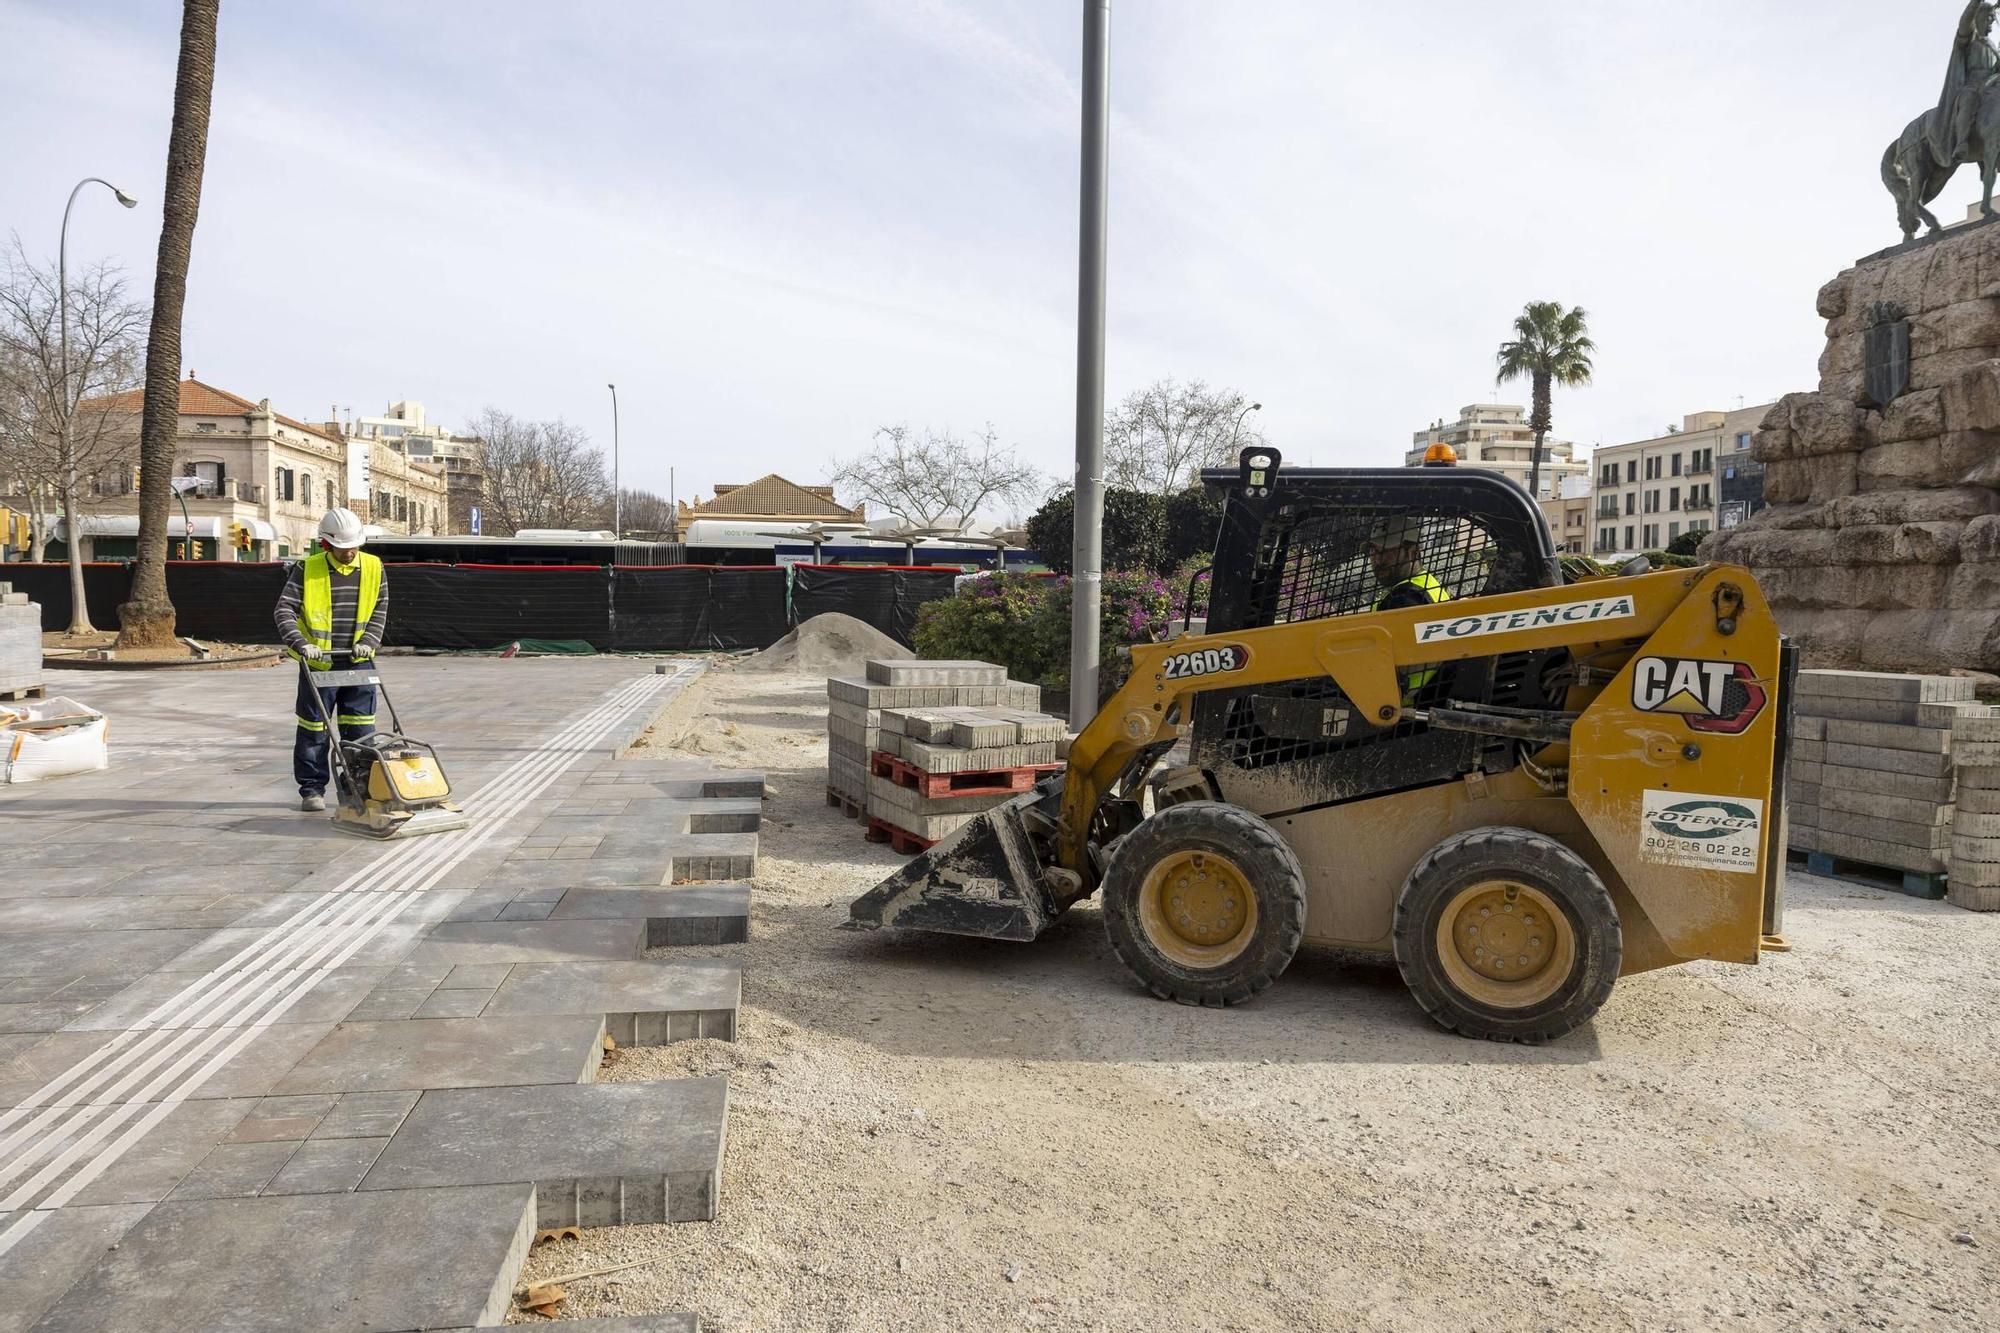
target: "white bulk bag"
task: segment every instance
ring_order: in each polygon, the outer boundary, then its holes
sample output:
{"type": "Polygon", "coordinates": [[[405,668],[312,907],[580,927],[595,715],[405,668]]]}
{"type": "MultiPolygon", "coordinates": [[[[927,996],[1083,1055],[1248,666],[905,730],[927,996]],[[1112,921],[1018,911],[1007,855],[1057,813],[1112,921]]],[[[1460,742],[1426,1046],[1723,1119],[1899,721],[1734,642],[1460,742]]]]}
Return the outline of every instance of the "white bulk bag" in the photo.
{"type": "Polygon", "coordinates": [[[70,698],[61,696],[45,700],[0,705],[0,781],[17,784],[108,767],[107,720],[102,714],[70,698]]]}

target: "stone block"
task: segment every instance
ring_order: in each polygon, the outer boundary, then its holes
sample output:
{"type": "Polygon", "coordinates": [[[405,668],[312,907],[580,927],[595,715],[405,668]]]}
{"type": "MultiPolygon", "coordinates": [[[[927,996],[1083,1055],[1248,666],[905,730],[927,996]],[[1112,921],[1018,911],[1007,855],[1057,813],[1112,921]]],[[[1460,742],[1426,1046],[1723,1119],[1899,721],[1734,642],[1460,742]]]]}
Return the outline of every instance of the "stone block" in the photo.
{"type": "Polygon", "coordinates": [[[1885,816],[1856,815],[1850,812],[1822,809],[1816,826],[1823,830],[1943,854],[1948,851],[1952,835],[1949,823],[1942,825],[1902,820],[1885,816]]]}
{"type": "Polygon", "coordinates": [[[1957,761],[1971,768],[2000,767],[2000,741],[1976,740],[1954,742],[1954,750],[1957,761]]]}
{"type": "Polygon", "coordinates": [[[1933,389],[1900,395],[1882,414],[1874,432],[1877,443],[1884,444],[1933,437],[1943,434],[1946,430],[1942,389],[1933,389]]]}
{"type": "MultiPolygon", "coordinates": [[[[1971,889],[2000,890],[2000,861],[1955,860],[1950,863],[1950,880],[1946,897],[1951,900],[1953,889],[1961,892],[1971,889]]],[[[1984,902],[2000,898],[2000,893],[1979,894],[1979,901],[1984,902]]],[[[1981,907],[1974,910],[1997,910],[1993,907],[1981,907]]]]}
{"type": "Polygon", "coordinates": [[[659,888],[570,889],[556,905],[549,919],[619,919],[639,917],[647,922],[646,947],[740,943],[746,940],[750,887],[739,882],[708,885],[659,888]]]}
{"type": "Polygon", "coordinates": [[[939,841],[951,835],[976,818],[975,814],[919,814],[895,807],[876,808],[871,802],[870,815],[906,832],[930,841],[939,841]]]}
{"type": "Polygon", "coordinates": [[[1955,864],[1968,862],[1991,863],[2000,862],[2000,837],[1953,836],[1949,843],[1949,854],[1955,864]]]}
{"type": "Polygon", "coordinates": [[[360,1186],[363,1191],[405,1191],[525,1182],[535,1185],[538,1228],[617,1226],[711,1220],[716,1216],[727,1112],[727,1079],[716,1077],[578,1086],[444,1091],[425,1093],[360,1186]]]}
{"type": "Polygon", "coordinates": [[[1956,786],[1953,776],[1931,776],[1836,765],[1821,765],[1821,780],[1825,786],[1844,791],[1914,799],[1942,804],[1952,802],[1956,786]]]}
{"type": "MultiPolygon", "coordinates": [[[[1801,712],[1794,717],[1793,734],[1795,742],[1823,742],[1825,734],[1824,727],[1824,719],[1805,715],[1803,711],[1803,700],[1799,700],[1801,712]]],[[[1822,749],[1819,753],[1822,758],[1824,753],[1822,749]]],[[[1796,747],[1792,753],[1797,754],[1796,747]]]]}
{"type": "Polygon", "coordinates": [[[905,744],[903,758],[926,774],[968,773],[1054,763],[1058,760],[1056,743],[1052,741],[978,749],[964,749],[913,742],[905,744]]]}
{"type": "MultiPolygon", "coordinates": [[[[1820,792],[1820,806],[1824,813],[1838,812],[1859,817],[1872,817],[1949,828],[1955,807],[1949,803],[1937,803],[1919,798],[1895,797],[1826,785],[1820,792]]],[[[1823,825],[1831,827],[1835,821],[1823,820],[1823,825]]]]}
{"type": "MultiPolygon", "coordinates": [[[[1790,504],[1808,501],[1813,495],[1814,468],[1811,462],[1782,456],[1765,465],[1764,496],[1771,504],[1790,504]]],[[[1780,435],[1766,432],[1757,436],[1761,440],[1789,440],[1789,431],[1780,435]]]]}
{"type": "Polygon", "coordinates": [[[1806,701],[1810,699],[1831,698],[1901,701],[1912,703],[1963,702],[1974,701],[1974,683],[1970,678],[1908,673],[1813,669],[1800,671],[1796,679],[1801,711],[1816,712],[1806,701]]]}
{"type": "Polygon", "coordinates": [[[622,1045],[662,1045],[703,1036],[733,1041],[740,990],[740,965],[729,959],[703,958],[613,963],[569,963],[523,964],[514,968],[480,1020],[551,1015],[590,1015],[602,1017],[605,1030],[622,1045]]]}
{"type": "Polygon", "coordinates": [[[1959,809],[1955,815],[1952,830],[1953,836],[1987,839],[2000,839],[2000,813],[1982,813],[1959,809]]]}
{"type": "Polygon", "coordinates": [[[837,717],[870,729],[878,728],[881,724],[881,709],[870,708],[860,704],[848,703],[830,699],[828,705],[829,717],[837,717]]]}
{"type": "Polygon", "coordinates": [[[1949,729],[1902,726],[1892,724],[1828,719],[1826,730],[1828,744],[1872,746],[1884,749],[1926,753],[1949,754],[1952,750],[1952,733],[1949,729]]]}
{"type": "MultiPolygon", "coordinates": [[[[1967,711],[1954,716],[1950,725],[1955,746],[1968,742],[1991,742],[2000,741],[2000,716],[1996,716],[1990,708],[1977,712],[1967,711]]],[[[1969,766],[1977,766],[1978,761],[1974,757],[1961,753],[1958,761],[1969,766]]]]}
{"type": "MultiPolygon", "coordinates": [[[[1929,522],[1965,523],[1994,514],[2000,500],[1992,491],[1977,487],[1959,487],[1944,489],[1884,489],[1845,497],[1829,502],[1823,511],[1828,525],[1835,527],[1882,525],[1929,522]]],[[[1961,533],[1961,552],[1965,537],[1961,533]]]]}
{"type": "Polygon", "coordinates": [[[1952,431],[2000,431],[2000,360],[1988,356],[1971,356],[1940,381],[1944,388],[1943,404],[1946,423],[1952,431]]]}
{"type": "Polygon", "coordinates": [[[2000,778],[1987,785],[1977,786],[1968,785],[1964,780],[1968,770],[1961,770],[1955,794],[1955,804],[1961,813],[1982,815],[1989,814],[2000,814],[2000,778]]]}
{"type": "Polygon", "coordinates": [[[1817,850],[1818,842],[1818,830],[1810,825],[1794,823],[1787,828],[1787,845],[1791,850],[1806,851],[1817,850]]]}
{"type": "MultiPolygon", "coordinates": [[[[1795,761],[1812,763],[1825,761],[1826,756],[1825,741],[1802,739],[1795,739],[1790,751],[1790,757],[1795,761]]],[[[1809,719],[1821,723],[1820,734],[1824,735],[1823,730],[1824,719],[1809,719]]]]}
{"type": "Polygon", "coordinates": [[[141,1220],[34,1325],[42,1333],[132,1333],[161,1329],[197,1329],[231,1333],[256,1329],[446,1329],[501,1324],[509,1312],[511,1287],[533,1237],[534,1191],[527,1183],[375,1193],[340,1193],[161,1203],[141,1220]]]}
{"type": "Polygon", "coordinates": [[[1020,739],[1020,728],[1012,718],[989,711],[960,709],[953,710],[949,738],[954,747],[970,750],[1014,745],[1020,739]]]}
{"type": "Polygon", "coordinates": [[[575,1006],[469,1019],[406,1020],[346,1023],[324,1036],[273,1089],[281,1094],[363,1091],[416,1091],[448,1087],[515,1086],[588,1081],[599,1065],[604,1024],[601,1014],[575,1006]]]}
{"type": "Polygon", "coordinates": [[[1919,704],[1913,701],[1882,699],[1847,698],[1835,696],[1800,697],[1797,704],[1801,708],[1810,708],[1815,718],[1822,721],[1829,719],[1882,722],[1903,725],[1916,725],[1919,704]]]}
{"type": "Polygon", "coordinates": [[[1822,286],[1816,298],[1816,310],[1821,317],[1828,320],[1836,320],[1849,312],[1849,295],[1852,283],[1853,271],[1848,269],[1822,286]]]}
{"type": "Polygon", "coordinates": [[[1921,703],[1917,705],[1916,726],[1950,728],[1960,716],[2000,717],[2000,708],[1980,703],[1975,700],[1962,700],[1921,703]]]}
{"type": "Polygon", "coordinates": [[[1953,770],[1951,754],[1898,750],[1863,744],[1844,744],[1829,742],[1826,747],[1826,762],[1830,764],[1936,777],[1950,775],[1953,770]]]}
{"type": "Polygon", "coordinates": [[[886,815],[895,812],[917,815],[970,815],[994,808],[1016,798],[1017,792],[968,796],[954,795],[926,797],[914,790],[900,786],[890,779],[870,775],[868,790],[869,813],[886,815]]]}
{"type": "Polygon", "coordinates": [[[1791,803],[1817,807],[1820,798],[1821,784],[1814,782],[1798,781],[1800,782],[1788,782],[1787,788],[1788,798],[1791,803]]]}
{"type": "Polygon", "coordinates": [[[867,663],[867,678],[870,683],[903,688],[942,686],[999,686],[1006,682],[1005,668],[994,664],[965,660],[874,660],[867,663]]]}
{"type": "Polygon", "coordinates": [[[1865,864],[1921,873],[1934,873],[1944,870],[1947,856],[1924,849],[1843,834],[1826,828],[1815,830],[1814,848],[1824,853],[1865,864]]]}

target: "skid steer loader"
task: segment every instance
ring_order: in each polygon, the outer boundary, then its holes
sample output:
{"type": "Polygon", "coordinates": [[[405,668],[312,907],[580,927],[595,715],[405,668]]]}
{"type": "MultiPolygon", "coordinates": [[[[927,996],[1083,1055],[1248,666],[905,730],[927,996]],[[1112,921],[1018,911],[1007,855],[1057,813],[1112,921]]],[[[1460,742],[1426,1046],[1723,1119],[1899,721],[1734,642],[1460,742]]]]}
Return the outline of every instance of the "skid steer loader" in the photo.
{"type": "Polygon", "coordinates": [[[1225,490],[1206,633],[1130,648],[1129,676],[1072,742],[1064,772],[978,818],[851,904],[850,928],[897,927],[1030,941],[1071,905],[1097,892],[1115,952],[1153,994],[1193,1005],[1240,1003],[1274,983],[1304,942],[1392,954],[1418,1003],[1443,1026],[1471,1036],[1537,1042],[1557,1037],[1593,1016],[1621,975],[1700,958],[1752,964],[1781,926],[1783,774],[1794,659],[1749,571],[1728,565],[1649,572],[1642,558],[1615,575],[1558,560],[1536,504],[1511,480],[1472,469],[1283,469],[1278,451],[1260,446],[1203,480],[1225,490]]]}

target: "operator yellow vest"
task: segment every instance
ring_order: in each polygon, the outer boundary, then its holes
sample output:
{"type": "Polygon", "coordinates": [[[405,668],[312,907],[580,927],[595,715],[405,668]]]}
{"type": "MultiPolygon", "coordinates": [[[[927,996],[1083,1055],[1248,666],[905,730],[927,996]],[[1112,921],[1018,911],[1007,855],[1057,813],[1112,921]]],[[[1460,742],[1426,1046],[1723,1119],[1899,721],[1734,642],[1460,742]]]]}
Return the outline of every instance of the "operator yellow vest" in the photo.
{"type": "MultiPolygon", "coordinates": [[[[302,604],[297,624],[306,641],[330,655],[333,651],[332,635],[333,623],[330,558],[323,550],[305,559],[302,577],[302,604]]],[[[362,552],[357,554],[360,575],[353,638],[348,650],[361,640],[379,599],[383,578],[383,565],[378,557],[362,552]]],[[[300,655],[287,651],[297,661],[300,655]]]]}
{"type": "MultiPolygon", "coordinates": [[[[1379,610],[1396,588],[1407,584],[1421,590],[1432,604],[1450,600],[1450,595],[1440,580],[1426,572],[1421,572],[1391,587],[1378,598],[1374,609],[1379,610]]],[[[1434,666],[1411,669],[1407,674],[1404,688],[1406,698],[1432,682],[1437,676],[1438,668],[1434,666]]]]}

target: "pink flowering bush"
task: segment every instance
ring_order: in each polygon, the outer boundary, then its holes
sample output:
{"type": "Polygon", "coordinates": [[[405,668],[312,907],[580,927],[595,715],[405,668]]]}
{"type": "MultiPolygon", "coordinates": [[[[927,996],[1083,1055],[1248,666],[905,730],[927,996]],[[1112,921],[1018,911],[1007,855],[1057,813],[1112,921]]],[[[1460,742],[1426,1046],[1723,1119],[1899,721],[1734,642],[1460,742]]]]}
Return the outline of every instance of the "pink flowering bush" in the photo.
{"type": "MultiPolygon", "coordinates": [[[[1055,686],[1067,685],[1072,580],[1065,576],[1005,574],[968,581],[955,596],[925,604],[919,611],[914,633],[915,648],[923,658],[981,660],[1005,665],[1011,678],[1055,686]]],[[[1164,637],[1172,620],[1174,593],[1166,581],[1151,574],[1106,573],[1101,586],[1101,685],[1111,689],[1124,680],[1128,665],[1121,650],[1134,643],[1152,642],[1164,637]]]]}

